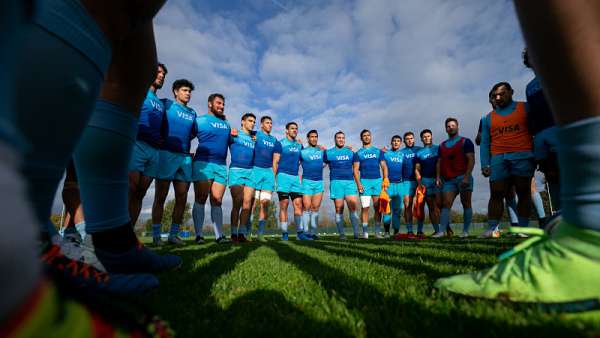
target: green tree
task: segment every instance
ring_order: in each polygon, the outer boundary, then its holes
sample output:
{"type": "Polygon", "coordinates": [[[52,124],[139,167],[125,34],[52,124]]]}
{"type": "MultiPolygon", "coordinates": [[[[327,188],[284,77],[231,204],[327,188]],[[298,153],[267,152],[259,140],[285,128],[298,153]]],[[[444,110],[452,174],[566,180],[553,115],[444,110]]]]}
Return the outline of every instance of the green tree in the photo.
{"type": "MultiPolygon", "coordinates": [[[[270,205],[268,209],[265,229],[278,229],[277,217],[277,213],[278,207],[275,201],[270,201],[270,205]]],[[[260,207],[257,201],[255,208],[253,212],[253,224],[252,222],[253,229],[257,229],[258,225],[259,217],[259,213],[260,207]]]]}

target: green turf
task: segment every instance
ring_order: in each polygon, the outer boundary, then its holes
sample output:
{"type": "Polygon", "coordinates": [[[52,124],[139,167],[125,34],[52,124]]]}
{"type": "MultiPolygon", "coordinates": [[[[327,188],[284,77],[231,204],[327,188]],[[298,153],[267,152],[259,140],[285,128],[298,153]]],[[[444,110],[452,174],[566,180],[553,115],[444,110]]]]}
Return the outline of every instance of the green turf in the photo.
{"type": "Polygon", "coordinates": [[[162,250],[183,256],[184,264],[180,270],[161,275],[161,286],[159,290],[138,300],[171,323],[179,337],[239,337],[243,336],[328,337],[348,336],[369,337],[560,337],[597,336],[600,331],[600,322],[593,319],[547,314],[532,306],[516,305],[498,301],[473,300],[439,294],[431,287],[437,278],[487,267],[496,261],[495,257],[515,244],[517,239],[448,239],[419,241],[363,240],[340,241],[333,236],[314,242],[283,241],[273,238],[266,243],[253,242],[243,245],[218,245],[213,242],[201,246],[193,244],[179,248],[169,247],[162,250]]]}

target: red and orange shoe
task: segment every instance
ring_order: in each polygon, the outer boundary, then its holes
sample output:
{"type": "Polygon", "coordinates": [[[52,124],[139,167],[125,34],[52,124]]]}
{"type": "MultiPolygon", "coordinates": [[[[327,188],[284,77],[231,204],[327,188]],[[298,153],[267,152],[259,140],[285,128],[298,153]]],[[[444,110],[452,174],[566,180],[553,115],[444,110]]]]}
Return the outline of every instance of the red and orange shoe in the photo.
{"type": "Polygon", "coordinates": [[[58,245],[49,245],[43,253],[41,259],[46,270],[53,276],[71,285],[75,288],[87,291],[96,291],[121,294],[142,293],[149,291],[158,287],[159,283],[158,279],[152,274],[111,274],[101,271],[94,267],[83,262],[71,259],[65,256],[58,245]]]}

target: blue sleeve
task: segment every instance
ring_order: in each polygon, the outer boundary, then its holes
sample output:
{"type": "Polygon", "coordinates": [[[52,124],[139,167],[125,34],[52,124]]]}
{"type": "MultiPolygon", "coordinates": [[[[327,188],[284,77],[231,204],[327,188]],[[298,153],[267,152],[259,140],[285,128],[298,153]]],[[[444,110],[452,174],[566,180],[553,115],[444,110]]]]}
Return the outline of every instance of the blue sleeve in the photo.
{"type": "Polygon", "coordinates": [[[171,106],[173,102],[169,99],[163,98],[164,99],[159,99],[163,102],[165,109],[166,112],[171,106]]]}
{"type": "Polygon", "coordinates": [[[282,152],[282,146],[280,142],[276,140],[274,148],[274,153],[276,153],[281,154],[282,152]]]}
{"type": "Polygon", "coordinates": [[[323,154],[323,162],[325,163],[329,163],[327,156],[327,151],[324,151],[323,154]]]}
{"type": "Polygon", "coordinates": [[[359,162],[360,162],[360,159],[357,152],[353,153],[353,161],[354,163],[359,162]]]}
{"type": "Polygon", "coordinates": [[[385,161],[385,153],[381,150],[379,150],[379,161],[385,161]]]}
{"type": "Polygon", "coordinates": [[[192,124],[192,128],[190,134],[190,140],[191,140],[197,137],[198,131],[198,126],[196,120],[196,116],[194,116],[194,123],[192,124]]]}
{"type": "Polygon", "coordinates": [[[470,153],[474,153],[474,145],[472,141],[470,139],[466,138],[464,143],[463,146],[463,151],[465,154],[470,153]]]}
{"type": "Polygon", "coordinates": [[[490,115],[486,115],[482,120],[482,131],[480,149],[480,158],[482,167],[490,166],[490,120],[490,115]]]}

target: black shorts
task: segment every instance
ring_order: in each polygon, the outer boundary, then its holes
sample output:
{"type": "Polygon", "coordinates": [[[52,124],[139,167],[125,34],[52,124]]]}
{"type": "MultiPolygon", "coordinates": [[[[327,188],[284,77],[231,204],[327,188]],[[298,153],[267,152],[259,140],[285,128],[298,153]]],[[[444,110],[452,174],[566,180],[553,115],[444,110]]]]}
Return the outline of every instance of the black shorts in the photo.
{"type": "Polygon", "coordinates": [[[302,193],[292,192],[289,193],[285,192],[277,192],[278,196],[280,201],[283,200],[289,199],[294,200],[298,198],[302,198],[303,194],[302,193]]]}

